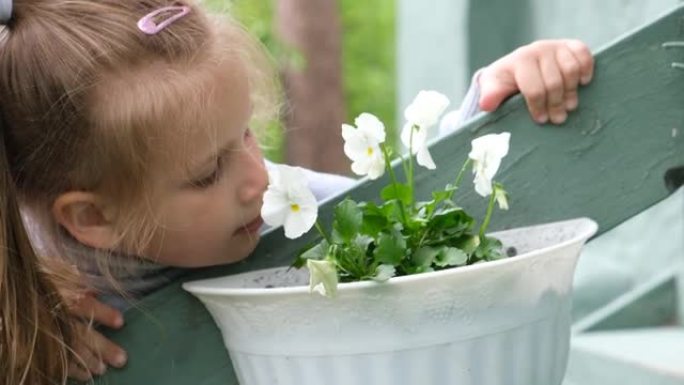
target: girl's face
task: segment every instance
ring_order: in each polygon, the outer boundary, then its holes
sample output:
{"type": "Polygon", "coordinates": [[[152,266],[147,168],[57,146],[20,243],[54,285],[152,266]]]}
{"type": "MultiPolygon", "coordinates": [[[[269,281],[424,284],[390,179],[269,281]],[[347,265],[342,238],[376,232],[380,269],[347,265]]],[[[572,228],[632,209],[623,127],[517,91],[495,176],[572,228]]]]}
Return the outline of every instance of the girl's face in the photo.
{"type": "Polygon", "coordinates": [[[196,126],[169,129],[169,135],[161,139],[160,147],[166,155],[159,168],[159,178],[155,181],[158,193],[153,204],[161,209],[155,224],[157,229],[143,255],[154,262],[166,265],[186,267],[197,267],[228,263],[241,260],[253,251],[259,239],[259,229],[262,224],[260,213],[263,195],[268,183],[268,179],[261,152],[249,128],[251,109],[248,82],[244,71],[234,70],[217,74],[214,85],[200,99],[206,102],[196,126]]]}

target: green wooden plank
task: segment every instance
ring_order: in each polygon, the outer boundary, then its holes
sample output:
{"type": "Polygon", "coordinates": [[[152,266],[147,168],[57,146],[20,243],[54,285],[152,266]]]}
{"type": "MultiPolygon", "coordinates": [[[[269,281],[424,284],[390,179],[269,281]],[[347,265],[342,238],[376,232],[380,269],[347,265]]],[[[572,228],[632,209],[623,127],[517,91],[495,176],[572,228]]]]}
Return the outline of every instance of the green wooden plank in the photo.
{"type": "MultiPolygon", "coordinates": [[[[499,229],[580,216],[590,216],[600,224],[600,231],[605,231],[666,197],[668,193],[663,182],[665,170],[684,163],[684,70],[671,67],[674,61],[684,61],[684,50],[662,48],[664,42],[684,39],[684,7],[680,7],[667,16],[616,43],[598,55],[595,81],[580,92],[581,107],[563,127],[540,127],[530,122],[524,102],[518,97],[510,101],[499,111],[469,124],[464,130],[437,143],[431,148],[440,172],[420,172],[416,177],[419,195],[450,182],[469,150],[471,138],[482,134],[507,130],[513,132],[510,154],[503,167],[502,179],[511,195],[511,210],[504,215],[496,214],[493,228],[499,229]]],[[[208,314],[200,304],[181,290],[179,281],[145,298],[138,308],[126,313],[127,327],[109,335],[129,351],[129,365],[123,370],[110,370],[97,384],[237,384],[219,334],[208,314]]],[[[286,241],[279,231],[264,237],[254,255],[244,262],[230,266],[196,271],[185,279],[194,279],[289,263],[293,255],[310,237],[293,242],[286,241]]],[[[362,184],[349,194],[356,199],[374,198],[385,183],[384,179],[362,184]]],[[[485,202],[466,187],[457,199],[475,212],[483,212],[485,202]]],[[[332,201],[321,209],[321,218],[329,219],[332,201]]]]}
{"type": "Polygon", "coordinates": [[[573,326],[573,333],[580,333],[616,329],[639,328],[654,326],[670,325],[676,323],[677,315],[676,271],[663,271],[660,275],[618,297],[600,309],[577,321],[573,326]]]}
{"type": "Polygon", "coordinates": [[[587,324],[587,318],[594,324],[626,306],[639,308],[638,302],[644,302],[653,308],[643,309],[641,317],[638,311],[624,313],[631,318],[632,324],[639,323],[645,325],[654,322],[662,323],[670,320],[663,318],[665,312],[672,314],[676,306],[665,298],[674,296],[674,290],[670,293],[661,291],[663,297],[659,297],[656,293],[649,294],[665,280],[675,281],[677,267],[682,264],[684,253],[684,188],[680,188],[662,201],[597,237],[584,248],[577,267],[574,279],[573,310],[573,322],[587,324]],[[622,296],[619,302],[614,302],[622,296]]]}
{"type": "Polygon", "coordinates": [[[589,333],[574,338],[570,354],[566,380],[563,385],[605,385],[609,384],[632,385],[680,385],[684,383],[684,368],[682,357],[684,353],[684,328],[647,328],[643,329],[589,333]]]}

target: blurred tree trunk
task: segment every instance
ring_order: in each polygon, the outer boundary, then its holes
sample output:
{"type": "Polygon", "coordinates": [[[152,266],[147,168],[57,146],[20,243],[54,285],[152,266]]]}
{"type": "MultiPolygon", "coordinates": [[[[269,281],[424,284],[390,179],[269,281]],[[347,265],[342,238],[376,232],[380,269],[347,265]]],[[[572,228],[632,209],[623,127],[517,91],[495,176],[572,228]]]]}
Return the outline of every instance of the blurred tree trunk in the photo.
{"type": "Polygon", "coordinates": [[[285,139],[286,153],[285,158],[288,163],[322,171],[347,174],[349,169],[347,161],[343,153],[343,143],[340,126],[345,117],[345,109],[342,85],[341,32],[338,2],[334,0],[276,0],[276,12],[275,17],[276,29],[284,43],[291,47],[303,57],[303,66],[287,65],[283,68],[283,77],[288,103],[285,110],[285,125],[287,130],[285,139]]]}

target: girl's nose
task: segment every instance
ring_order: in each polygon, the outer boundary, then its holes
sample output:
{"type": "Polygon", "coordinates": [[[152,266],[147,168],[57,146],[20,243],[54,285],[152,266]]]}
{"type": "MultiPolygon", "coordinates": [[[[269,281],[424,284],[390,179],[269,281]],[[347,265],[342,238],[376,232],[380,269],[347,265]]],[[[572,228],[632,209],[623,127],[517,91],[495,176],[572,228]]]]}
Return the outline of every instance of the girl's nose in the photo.
{"type": "Polygon", "coordinates": [[[243,180],[243,182],[239,189],[239,199],[244,204],[249,204],[261,199],[268,185],[268,175],[262,157],[255,154],[247,154],[247,160],[244,164],[246,176],[243,180]]]}

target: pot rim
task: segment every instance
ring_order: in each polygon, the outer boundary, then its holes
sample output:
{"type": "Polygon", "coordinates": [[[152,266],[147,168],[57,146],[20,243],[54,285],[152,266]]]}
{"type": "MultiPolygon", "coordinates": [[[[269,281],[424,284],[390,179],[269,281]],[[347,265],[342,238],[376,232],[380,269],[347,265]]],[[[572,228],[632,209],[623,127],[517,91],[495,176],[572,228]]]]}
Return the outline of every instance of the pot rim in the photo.
{"type": "MultiPolygon", "coordinates": [[[[538,227],[576,222],[583,227],[570,239],[545,247],[521,254],[512,258],[503,258],[498,260],[458,267],[454,267],[436,271],[417,274],[394,277],[384,282],[377,282],[371,280],[339,283],[337,289],[338,293],[381,285],[386,286],[398,285],[407,282],[417,281],[455,274],[463,274],[484,269],[491,269],[503,264],[516,263],[556,249],[562,248],[581,240],[585,241],[595,234],[598,228],[598,224],[590,218],[586,217],[577,218],[509,229],[487,234],[494,237],[498,234],[515,230],[519,231],[538,227]]],[[[286,268],[284,266],[254,270],[221,277],[186,282],[182,284],[183,289],[195,295],[228,296],[264,296],[306,294],[310,295],[309,285],[303,285],[282,287],[262,288],[215,287],[215,283],[210,286],[206,283],[215,282],[233,276],[238,276],[244,274],[252,274],[259,271],[266,271],[286,268]]]]}

